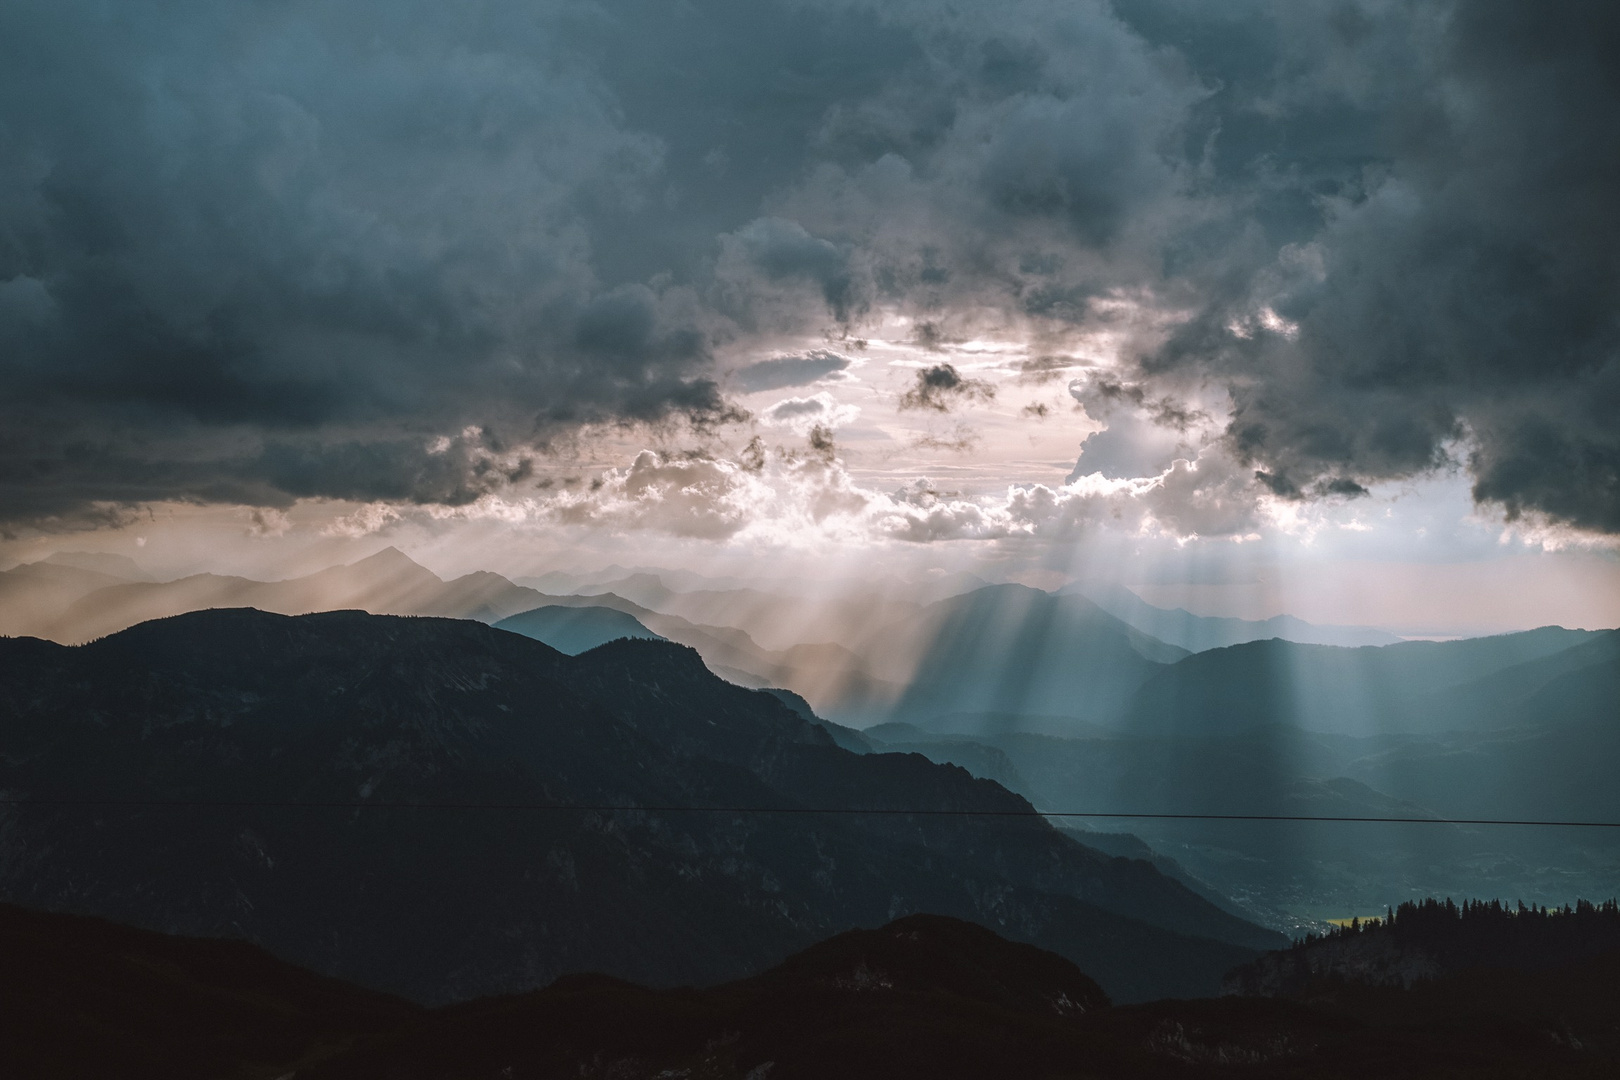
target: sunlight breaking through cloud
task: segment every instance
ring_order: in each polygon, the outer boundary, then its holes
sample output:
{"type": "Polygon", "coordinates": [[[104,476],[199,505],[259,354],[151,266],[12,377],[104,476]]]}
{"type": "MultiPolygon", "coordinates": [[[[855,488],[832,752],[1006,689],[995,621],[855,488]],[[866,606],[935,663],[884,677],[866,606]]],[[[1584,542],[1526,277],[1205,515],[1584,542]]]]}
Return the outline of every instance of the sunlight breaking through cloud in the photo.
{"type": "MultiPolygon", "coordinates": [[[[1181,539],[1243,537],[1267,521],[1269,499],[1248,483],[1245,471],[1213,448],[1193,460],[1178,459],[1158,475],[1115,480],[1093,472],[1061,485],[1013,484],[997,494],[972,496],[921,477],[888,492],[859,483],[836,457],[778,449],[765,451],[752,463],[694,452],[641,451],[628,466],[607,470],[589,485],[544,497],[515,500],[493,495],[450,512],[458,517],[543,522],[623,533],[646,531],[682,537],[794,547],[823,540],[864,543],[1075,537],[1102,528],[1133,534],[1181,539]]],[[[341,519],[341,529],[381,528],[396,519],[369,507],[341,519]]]]}

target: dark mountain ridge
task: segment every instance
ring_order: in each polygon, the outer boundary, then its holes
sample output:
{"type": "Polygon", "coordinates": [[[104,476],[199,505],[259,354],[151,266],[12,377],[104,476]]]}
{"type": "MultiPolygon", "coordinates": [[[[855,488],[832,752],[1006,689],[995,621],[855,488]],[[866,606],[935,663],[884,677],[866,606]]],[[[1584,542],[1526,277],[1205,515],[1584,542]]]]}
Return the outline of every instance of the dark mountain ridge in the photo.
{"type": "Polygon", "coordinates": [[[14,801],[0,808],[0,897],[35,906],[93,913],[170,931],[241,936],[312,968],[428,1002],[541,986],[565,971],[594,970],[653,984],[716,981],[748,974],[831,932],[921,910],[974,919],[1071,957],[1122,999],[1196,992],[1276,936],[1225,913],[1142,862],[1110,858],[1063,837],[1038,817],[961,816],[955,811],[1030,812],[1028,803],[997,785],[915,755],[851,753],[773,696],[718,680],[690,648],[626,639],[571,658],[530,639],[471,622],[339,612],[293,617],[220,609],[156,621],[74,648],[31,639],[0,639],[0,784],[14,801]],[[657,811],[617,807],[770,808],[781,813],[657,811]]]}
{"type": "Polygon", "coordinates": [[[1546,971],[1477,970],[1420,982],[1408,989],[1318,979],[1304,998],[1232,997],[1112,1007],[1096,983],[1066,959],[958,920],[920,914],[822,940],[752,978],[703,989],[651,989],[598,974],[568,975],[539,990],[428,1010],[311,973],[239,942],[176,937],[90,919],[0,906],[1,1012],[10,1024],[0,1046],[0,1073],[40,1080],[159,1075],[179,1080],[225,1077],[367,1080],[575,1080],[580,1077],[688,1077],[706,1080],[793,1080],[832,1077],[935,1080],[988,1077],[1303,1078],[1609,1077],[1620,1060],[1620,953],[1546,971]]]}
{"type": "Polygon", "coordinates": [[[5,1017],[8,1035],[0,1041],[0,1075],[37,1080],[56,1078],[161,1076],[175,1080],[216,1080],[220,1077],[277,1077],[352,1045],[356,1040],[380,1035],[421,1018],[420,1006],[307,971],[241,941],[181,937],[137,929],[97,918],[34,911],[0,903],[0,961],[7,977],[0,981],[0,1015],[5,1017]]]}

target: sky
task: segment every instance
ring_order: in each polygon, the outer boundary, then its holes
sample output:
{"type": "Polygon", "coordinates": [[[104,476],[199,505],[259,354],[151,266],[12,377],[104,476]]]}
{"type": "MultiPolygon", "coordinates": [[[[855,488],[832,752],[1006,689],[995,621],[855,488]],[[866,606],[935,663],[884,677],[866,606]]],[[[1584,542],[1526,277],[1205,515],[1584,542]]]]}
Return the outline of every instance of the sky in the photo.
{"type": "Polygon", "coordinates": [[[163,576],[206,570],[282,577],[397,545],[442,574],[660,565],[828,587],[959,571],[1046,587],[1108,580],[1195,612],[1375,625],[1425,637],[1620,620],[1620,8],[1601,2],[1335,0],[906,2],[306,2],[12,0],[0,9],[0,567],[63,550],[122,551],[163,576]]]}

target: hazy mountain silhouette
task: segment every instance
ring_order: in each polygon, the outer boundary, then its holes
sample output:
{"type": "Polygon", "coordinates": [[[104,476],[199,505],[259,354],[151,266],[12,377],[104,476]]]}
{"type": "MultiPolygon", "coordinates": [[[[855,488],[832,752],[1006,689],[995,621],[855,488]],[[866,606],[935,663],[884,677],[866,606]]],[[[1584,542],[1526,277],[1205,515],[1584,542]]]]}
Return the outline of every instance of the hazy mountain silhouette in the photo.
{"type": "Polygon", "coordinates": [[[83,597],[102,589],[127,583],[127,579],[79,567],[42,561],[21,565],[0,573],[0,635],[44,634],[66,608],[83,597]]]}
{"type": "Polygon", "coordinates": [[[88,552],[55,552],[41,561],[49,565],[67,566],[96,572],[127,581],[151,581],[155,579],[132,558],[119,554],[88,552]]]}
{"type": "Polygon", "coordinates": [[[1080,595],[1056,595],[1020,585],[996,585],[932,604],[904,625],[891,628],[883,636],[909,634],[922,646],[911,682],[892,710],[892,718],[926,726],[943,714],[1000,714],[1010,717],[1048,717],[1047,728],[1062,730],[1066,719],[1095,723],[1112,721],[1151,676],[1188,653],[1137,631],[1080,595]]]}
{"type": "Polygon", "coordinates": [[[681,617],[699,624],[737,628],[768,648],[785,648],[808,642],[839,642],[850,646],[879,625],[912,617],[924,607],[909,586],[898,586],[890,590],[874,589],[848,596],[833,588],[809,597],[753,587],[678,590],[668,586],[660,575],[644,572],[577,590],[582,596],[609,592],[664,614],[681,617]]]}
{"type": "Polygon", "coordinates": [[[545,606],[508,617],[494,624],[498,628],[521,634],[542,642],[562,652],[573,656],[620,638],[636,638],[652,640],[667,640],[645,627],[631,615],[606,607],[581,607],[545,606]]]}
{"type": "Polygon", "coordinates": [[[901,687],[872,676],[864,659],[843,646],[832,644],[800,644],[776,651],[763,648],[745,631],[731,627],[696,624],[684,618],[655,611],[612,593],[596,593],[588,595],[544,597],[550,606],[603,607],[627,614],[664,638],[697,650],[711,669],[732,682],[754,688],[788,687],[812,702],[817,709],[834,715],[864,717],[887,706],[899,693],[901,687]]]}
{"type": "MultiPolygon", "coordinates": [[[[1056,738],[1022,729],[1036,726],[1014,717],[983,725],[972,739],[998,752],[994,757],[933,733],[876,727],[868,735],[999,778],[1043,809],[1081,812],[1506,819],[1548,821],[1620,821],[1620,633],[1546,629],[1495,638],[1350,649],[1269,641],[1204,652],[1158,670],[1141,689],[1125,722],[1113,731],[1089,729],[1083,738],[1056,738]]],[[[1298,821],[1246,822],[1140,820],[1123,823],[1199,878],[1244,901],[1251,915],[1278,927],[1298,926],[1290,912],[1353,913],[1420,893],[1469,892],[1562,901],[1575,889],[1602,896],[1611,892],[1620,838],[1597,829],[1499,828],[1298,821]]]]}
{"type": "Polygon", "coordinates": [[[1426,731],[1472,730],[1523,724],[1594,723],[1620,716],[1620,630],[1583,636],[1577,643],[1548,655],[1515,663],[1472,680],[1431,693],[1415,710],[1424,720],[1426,731]]]}
{"type": "Polygon", "coordinates": [[[478,572],[445,581],[391,546],[357,562],[282,581],[266,582],[202,573],[168,582],[131,581],[74,565],[37,563],[0,573],[0,633],[41,637],[66,643],[89,641],[145,621],[210,608],[250,607],[289,615],[351,608],[376,613],[441,616],[491,622],[546,606],[611,608],[635,619],[654,634],[698,649],[712,668],[739,683],[756,687],[788,685],[832,707],[847,706],[863,715],[895,698],[900,689],[870,675],[861,658],[838,644],[798,644],[779,651],[764,650],[739,628],[702,625],[638,605],[612,594],[549,596],[492,573],[478,572]]]}
{"type": "MultiPolygon", "coordinates": [[[[1268,640],[1202,652],[1154,673],[1142,686],[1123,719],[1121,728],[1134,732],[1190,737],[1234,734],[1281,725],[1328,733],[1358,736],[1441,731],[1460,725],[1476,728],[1508,726],[1534,718],[1512,695],[1480,695],[1477,689],[1510,668],[1549,658],[1602,636],[1594,632],[1548,627],[1522,633],[1446,642],[1413,642],[1351,649],[1268,640]],[[1451,699],[1471,701],[1469,711],[1459,713],[1451,699]]],[[[1606,662],[1600,650],[1588,659],[1599,668],[1606,662]]],[[[1542,686],[1557,675],[1554,664],[1542,686]]]]}
{"type": "MultiPolygon", "coordinates": [[[[167,582],[113,580],[76,567],[54,567],[77,576],[71,601],[31,608],[22,618],[7,618],[5,632],[43,637],[67,643],[88,641],[145,621],[210,608],[245,606],[287,614],[353,608],[367,611],[495,620],[542,604],[544,597],[492,573],[476,572],[446,582],[391,546],[357,562],[282,581],[264,582],[233,576],[198,574],[167,582]]],[[[27,568],[17,568],[0,578],[0,591],[8,580],[27,568]]]]}
{"type": "Polygon", "coordinates": [[[1060,594],[1078,594],[1087,596],[1105,610],[1141,631],[1167,643],[1195,652],[1274,638],[1300,643],[1351,647],[1393,644],[1404,640],[1397,635],[1371,627],[1316,625],[1290,615],[1281,615],[1263,620],[1248,620],[1226,617],[1197,616],[1182,609],[1165,609],[1149,604],[1125,586],[1097,587],[1078,584],[1059,590],[1060,594]]]}
{"type": "Polygon", "coordinates": [[[471,622],[338,612],[292,618],[248,610],[213,610],[147,623],[76,649],[31,639],[0,640],[0,786],[24,801],[8,810],[0,889],[12,901],[99,914],[177,932],[238,934],[315,969],[431,1002],[540,985],[568,970],[595,970],[654,983],[707,982],[749,973],[830,932],[922,909],[977,919],[1070,956],[1121,998],[1196,993],[1273,935],[1221,911],[1145,863],[1111,859],[1065,838],[1039,818],[423,808],[422,804],[1021,810],[1029,805],[1001,787],[916,755],[850,753],[771,695],[723,683],[688,649],[661,641],[619,640],[572,659],[536,641],[471,622]]]}

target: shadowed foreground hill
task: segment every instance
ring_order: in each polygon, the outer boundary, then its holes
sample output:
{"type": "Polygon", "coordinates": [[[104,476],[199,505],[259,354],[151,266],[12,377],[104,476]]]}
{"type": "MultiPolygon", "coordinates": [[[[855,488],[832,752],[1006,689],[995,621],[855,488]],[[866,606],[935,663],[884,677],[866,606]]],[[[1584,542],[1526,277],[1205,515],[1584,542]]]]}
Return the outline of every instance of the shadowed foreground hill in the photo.
{"type": "Polygon", "coordinates": [[[163,935],[93,918],[32,911],[0,903],[0,1011],[7,1033],[0,1040],[0,1075],[19,1078],[164,1076],[170,1080],[281,1075],[314,1053],[332,1053],[365,1036],[384,1033],[422,1016],[421,1007],[289,965],[244,942],[163,935]]]}
{"type": "Polygon", "coordinates": [[[1620,1064],[1620,963],[1614,955],[1550,972],[1478,971],[1451,976],[1412,988],[1320,985],[1306,1001],[1235,997],[1112,1007],[1093,981],[1063,958],[954,919],[919,915],[824,940],[754,978],[705,989],[653,990],[598,975],[568,975],[543,990],[427,1010],[313,975],[241,943],[161,935],[93,920],[0,907],[0,1010],[9,1022],[0,1050],[0,1074],[46,1080],[87,1076],[246,1077],[363,1080],[557,1080],[593,1077],[807,1080],[831,1077],[936,1080],[994,1077],[1305,1078],[1608,1078],[1620,1064]]]}
{"type": "Polygon", "coordinates": [[[1283,939],[1222,911],[1144,862],[1110,858],[1062,836],[1003,787],[911,754],[852,754],[770,694],[736,687],[712,676],[692,650],[665,642],[622,640],[571,658],[533,640],[471,622],[341,612],[292,617],[223,609],[147,623],[79,648],[28,639],[0,640],[0,786],[5,789],[0,897],[31,906],[96,914],[166,931],[243,937],[310,968],[430,1003],[533,988],[571,971],[594,970],[650,984],[711,983],[752,974],[828,934],[922,910],[972,919],[1068,956],[1122,1000],[1214,992],[1224,971],[1283,939]]]}

